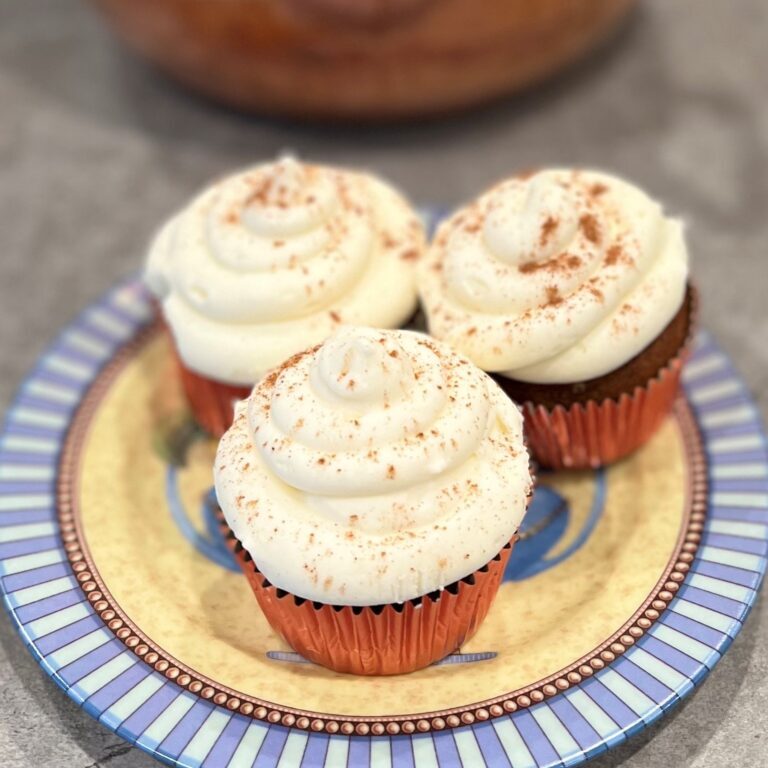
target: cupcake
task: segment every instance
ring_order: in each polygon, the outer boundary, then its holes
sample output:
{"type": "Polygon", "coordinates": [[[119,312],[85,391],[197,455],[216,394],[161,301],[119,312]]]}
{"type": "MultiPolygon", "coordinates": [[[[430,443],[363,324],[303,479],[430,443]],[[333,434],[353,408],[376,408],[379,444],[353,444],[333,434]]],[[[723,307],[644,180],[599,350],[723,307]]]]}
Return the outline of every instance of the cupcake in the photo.
{"type": "Polygon", "coordinates": [[[420,291],[431,334],[447,342],[493,376],[510,397],[523,405],[528,443],[533,455],[544,467],[599,467],[627,455],[647,440],[660,425],[675,399],[693,327],[694,294],[688,282],[688,255],[681,222],[666,217],[658,203],[624,180],[598,172],[557,169],[504,180],[446,221],[440,228],[419,272],[420,291]]]}
{"type": "Polygon", "coordinates": [[[398,327],[409,319],[417,305],[414,265],[426,246],[423,226],[412,208],[393,188],[372,175],[283,159],[230,176],[204,191],[160,230],[150,249],[144,278],[157,298],[174,343],[184,388],[196,419],[216,437],[232,423],[232,401],[246,396],[255,382],[289,356],[328,337],[342,324],[398,327]]]}
{"type": "Polygon", "coordinates": [[[525,509],[531,483],[521,412],[486,374],[434,339],[409,331],[348,328],[289,360],[265,377],[236,409],[235,420],[220,442],[214,468],[216,491],[231,542],[266,618],[294,649],[308,659],[338,671],[369,675],[403,673],[426,666],[452,652],[473,634],[485,616],[496,593],[525,509]]]}

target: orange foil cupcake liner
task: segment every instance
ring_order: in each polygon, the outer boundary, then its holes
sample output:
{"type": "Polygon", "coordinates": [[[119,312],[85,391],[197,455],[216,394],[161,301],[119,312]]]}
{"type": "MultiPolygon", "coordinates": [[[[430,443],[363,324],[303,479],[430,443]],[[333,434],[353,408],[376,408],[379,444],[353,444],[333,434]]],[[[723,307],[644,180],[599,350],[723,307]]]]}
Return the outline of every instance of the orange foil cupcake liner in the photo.
{"type": "Polygon", "coordinates": [[[204,430],[217,439],[230,427],[234,419],[234,402],[247,398],[251,391],[252,387],[232,385],[200,375],[186,366],[178,352],[173,335],[163,317],[161,307],[157,301],[152,301],[156,316],[160,319],[163,331],[168,337],[184,393],[195,420],[204,430]]]}
{"type": "Polygon", "coordinates": [[[486,616],[500,585],[516,536],[488,564],[444,589],[404,603],[361,607],[328,605],[300,598],[274,586],[267,580],[220,516],[222,530],[269,623],[294,650],[309,660],[338,672],[362,675],[390,675],[406,673],[428,666],[452,653],[474,634],[486,616]]]}
{"type": "Polygon", "coordinates": [[[183,388],[194,417],[198,424],[215,438],[220,438],[233,422],[235,401],[247,398],[251,391],[252,387],[236,386],[201,376],[185,366],[174,347],[180,378],[183,388]]]}
{"type": "Polygon", "coordinates": [[[630,454],[650,439],[659,428],[670,411],[679,392],[681,372],[689,353],[689,342],[659,373],[644,386],[635,388],[633,394],[623,394],[617,399],[607,399],[599,403],[593,400],[568,406],[556,406],[553,410],[529,401],[522,405],[527,443],[532,455],[542,466],[554,469],[577,469],[596,468],[616,461],[630,454]]]}

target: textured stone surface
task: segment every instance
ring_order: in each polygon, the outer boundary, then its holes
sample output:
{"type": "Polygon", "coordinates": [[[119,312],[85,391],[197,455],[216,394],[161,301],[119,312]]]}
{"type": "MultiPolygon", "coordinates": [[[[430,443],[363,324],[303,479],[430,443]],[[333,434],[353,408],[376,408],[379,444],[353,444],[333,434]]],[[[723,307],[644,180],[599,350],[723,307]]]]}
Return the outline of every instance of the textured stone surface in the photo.
{"type": "MultiPolygon", "coordinates": [[[[314,159],[366,165],[400,183],[415,200],[456,204],[513,169],[553,163],[597,165],[632,177],[687,219],[697,278],[702,291],[704,321],[737,362],[766,415],[768,411],[768,271],[765,254],[768,232],[768,58],[765,47],[768,13],[762,0],[726,3],[715,0],[646,1],[614,45],[566,77],[524,97],[466,117],[421,125],[360,130],[304,126],[242,117],[201,102],[175,88],[120,49],[86,6],[74,0],[0,1],[0,296],[3,308],[0,330],[0,407],[6,406],[18,382],[61,325],[119,278],[137,270],[153,227],[212,175],[287,148],[314,159]]],[[[654,727],[592,763],[597,767],[763,765],[768,747],[768,611],[763,600],[720,665],[694,696],[654,727]]],[[[157,764],[90,719],[47,680],[4,619],[0,620],[0,751],[2,767],[51,766],[130,768],[157,764]]]]}

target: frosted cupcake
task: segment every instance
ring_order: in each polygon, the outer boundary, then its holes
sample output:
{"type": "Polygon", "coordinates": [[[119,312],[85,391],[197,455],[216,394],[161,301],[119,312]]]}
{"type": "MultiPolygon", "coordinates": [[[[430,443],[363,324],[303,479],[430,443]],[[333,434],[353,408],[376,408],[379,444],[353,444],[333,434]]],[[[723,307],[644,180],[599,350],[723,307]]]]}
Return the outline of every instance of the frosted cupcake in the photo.
{"type": "Polygon", "coordinates": [[[339,671],[361,674],[397,674],[423,667],[449,654],[474,633],[496,594],[516,533],[525,512],[531,482],[520,411],[488,376],[436,340],[411,332],[345,328],[320,345],[293,357],[262,380],[248,400],[238,404],[234,422],[219,444],[214,471],[217,496],[236,552],[266,618],[294,649],[311,660],[339,671]]]}
{"type": "Polygon", "coordinates": [[[417,303],[414,265],[426,246],[422,224],[405,199],[386,183],[369,174],[306,164],[287,158],[230,176],[204,191],[161,229],[151,247],[145,275],[147,284],[160,301],[163,315],[173,337],[185,391],[196,418],[211,434],[220,435],[232,421],[232,401],[246,396],[256,381],[292,354],[328,337],[342,324],[399,327],[413,314],[417,303]]]}
{"type": "Polygon", "coordinates": [[[625,456],[652,436],[673,404],[692,326],[693,296],[688,283],[688,255],[681,222],[665,217],[660,205],[626,181],[595,171],[547,170],[503,181],[442,224],[420,271],[420,290],[431,334],[449,343],[495,377],[506,392],[523,406],[530,449],[542,464],[554,467],[596,467],[625,456]]]}

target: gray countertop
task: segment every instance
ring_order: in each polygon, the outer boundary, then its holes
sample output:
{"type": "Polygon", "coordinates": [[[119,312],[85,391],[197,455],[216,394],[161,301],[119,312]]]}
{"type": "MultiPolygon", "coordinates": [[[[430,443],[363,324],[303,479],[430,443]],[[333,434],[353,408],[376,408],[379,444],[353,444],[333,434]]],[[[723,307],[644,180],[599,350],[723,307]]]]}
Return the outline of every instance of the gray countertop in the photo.
{"type": "MultiPolygon", "coordinates": [[[[696,276],[702,292],[704,323],[736,361],[766,416],[768,412],[768,271],[765,254],[768,239],[768,8],[762,0],[686,0],[645,2],[615,43],[568,75],[529,95],[466,117],[405,127],[350,129],[312,127],[242,117],[202,102],[174,87],[122,50],[87,6],[75,0],[0,1],[0,406],[5,407],[22,377],[62,324],[121,277],[139,269],[147,241],[156,225],[211,176],[287,148],[316,160],[368,166],[397,182],[418,202],[458,203],[512,169],[557,163],[602,166],[634,179],[687,220],[696,276]]],[[[726,656],[697,693],[661,722],[595,762],[593,766],[763,766],[768,752],[768,608],[762,600],[726,656]]],[[[0,618],[0,761],[4,768],[39,766],[134,768],[158,764],[90,719],[47,679],[4,619],[0,618]]]]}

